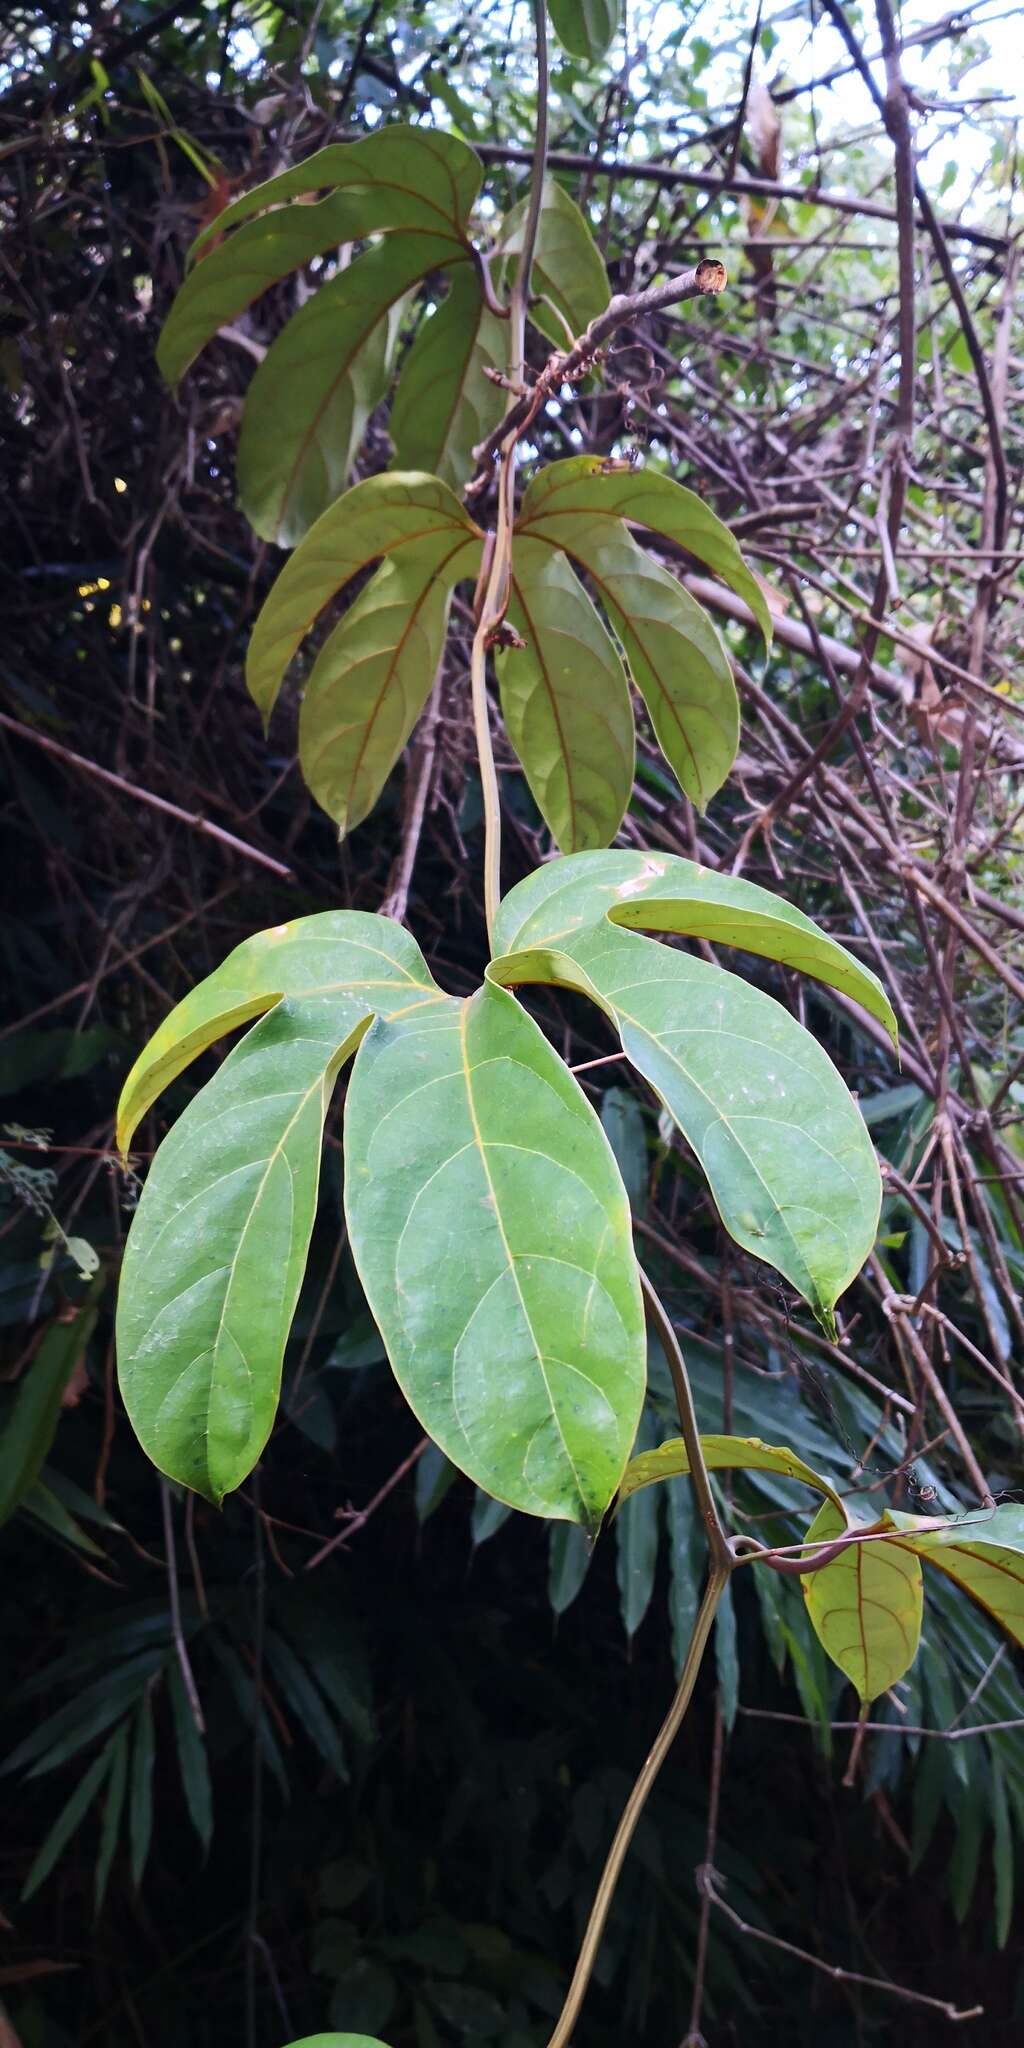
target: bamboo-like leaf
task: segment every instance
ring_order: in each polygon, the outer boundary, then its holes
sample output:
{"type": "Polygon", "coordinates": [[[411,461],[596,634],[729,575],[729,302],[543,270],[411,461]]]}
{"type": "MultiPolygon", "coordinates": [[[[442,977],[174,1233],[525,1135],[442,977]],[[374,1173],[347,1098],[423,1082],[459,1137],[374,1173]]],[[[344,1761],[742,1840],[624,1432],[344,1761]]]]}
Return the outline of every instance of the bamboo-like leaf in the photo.
{"type": "Polygon", "coordinates": [[[443,650],[452,586],[437,547],[408,549],[383,564],[327,640],[316,661],[303,697],[298,742],[303,773],[312,794],[339,826],[342,835],[357,826],[375,804],[430,694],[443,650]]]}
{"type": "Polygon", "coordinates": [[[949,1577],[983,1607],[1018,1644],[1024,1645],[1024,1508],[1012,1503],[939,1526],[928,1518],[890,1511],[885,1518],[886,1524],[899,1532],[907,1549],[949,1577]]]}
{"type": "Polygon", "coordinates": [[[125,1080],[117,1112],[117,1143],[124,1153],[140,1120],[165,1089],[203,1050],[286,997],[328,996],[349,991],[366,996],[366,1015],[392,991],[408,990],[408,1000],[437,991],[418,947],[407,933],[391,921],[360,912],[343,911],[300,918],[255,934],[235,948],[218,968],[176,1005],[148,1042],[125,1080]]]}
{"type": "Polygon", "coordinates": [[[223,210],[193,245],[193,258],[208,251],[190,272],[175,299],[158,344],[157,361],[166,381],[175,383],[210,339],[273,284],[315,256],[375,233],[406,229],[445,239],[455,260],[464,258],[468,247],[466,227],[481,175],[479,160],[464,141],[433,131],[393,124],[352,144],[331,145],[295,168],[255,188],[223,210]],[[315,204],[285,204],[318,190],[329,195],[315,204]],[[225,237],[210,251],[208,245],[213,236],[225,237]]]}
{"type": "Polygon", "coordinates": [[[503,714],[509,738],[522,763],[536,802],[560,848],[566,852],[606,846],[618,830],[632,791],[635,752],[633,714],[622,664],[591,602],[566,560],[543,544],[526,539],[515,543],[512,594],[509,617],[527,645],[499,654],[497,661],[503,714]]]}
{"type": "Polygon", "coordinates": [[[594,63],[604,54],[618,31],[621,11],[620,0],[548,0],[548,10],[555,34],[568,54],[587,63],[594,63]]]}
{"type": "MultiPolygon", "coordinates": [[[[708,1470],[737,1469],[770,1471],[804,1483],[827,1498],[842,1513],[840,1497],[829,1480],[819,1474],[787,1446],[768,1445],[759,1439],[710,1434],[700,1437],[703,1454],[708,1470]]],[[[652,1484],[689,1473],[690,1467],[683,1439],[668,1439],[658,1446],[638,1454],[627,1467],[619,1493],[620,1506],[635,1492],[652,1484]]]]}
{"type": "Polygon", "coordinates": [[[138,1889],[146,1866],[152,1838],[153,1808],[152,1783],[155,1747],[152,1707],[148,1691],[140,1702],[136,1715],[130,1776],[129,1831],[133,1885],[138,1889]]]}
{"type": "Polygon", "coordinates": [[[0,1525],[7,1521],[33,1489],[56,1434],[65,1387],[88,1342],[96,1319],[95,1302],[103,1282],[92,1285],[85,1303],[69,1321],[54,1322],[46,1332],[36,1352],[19,1381],[5,1423],[3,1435],[3,1458],[0,1462],[0,1525]]]}
{"type": "Polygon", "coordinates": [[[772,633],[771,615],[760,585],[748,569],[733,534],[699,497],[663,474],[650,469],[638,472],[610,469],[601,457],[579,456],[548,465],[536,473],[523,497],[516,530],[545,539],[571,553],[595,543],[595,524],[627,521],[650,529],[684,549],[713,570],[752,610],[769,645],[772,633]]]}
{"type": "Polygon", "coordinates": [[[23,1902],[32,1897],[52,1870],[84,1817],[111,1765],[112,1743],[108,1743],[79,1781],[37,1853],[24,1884],[21,1895],[23,1902]]]}
{"type": "Polygon", "coordinates": [[[647,1203],[649,1169],[647,1135],[644,1114],[635,1094],[624,1088],[613,1086],[605,1091],[601,1103],[600,1116],[621,1173],[634,1217],[643,1216],[647,1203]]]}
{"type": "Polygon", "coordinates": [[[566,543],[587,572],[623,646],[633,680],[646,703],[660,748],[684,791],[702,812],[730,773],[738,745],[740,721],[738,700],[730,664],[718,632],[705,611],[680,583],[639,547],[620,521],[593,521],[575,528],[566,543]]]}
{"type": "Polygon", "coordinates": [[[205,1740],[196,1723],[178,1663],[174,1661],[168,1667],[167,1677],[172,1709],[182,1786],[189,1814],[204,1851],[208,1850],[212,1838],[213,1822],[212,1792],[205,1740]]]}
{"type": "MultiPolygon", "coordinates": [[[[610,296],[606,270],[585,217],[571,195],[550,175],[544,179],[539,225],[531,276],[530,322],[562,350],[607,308],[610,296]]],[[[498,245],[506,273],[511,274],[522,247],[529,202],[526,197],[513,206],[503,221],[498,245]]]]}
{"type": "Polygon", "coordinates": [[[420,1420],[451,1461],[498,1498],[526,1511],[596,1527],[621,1479],[639,1416],[646,1370],[643,1319],[626,1196],[600,1123],[581,1091],[525,1011],[503,991],[486,985],[465,1003],[449,1001],[416,1019],[375,1022],[360,1048],[346,1102],[346,1211],[353,1255],[399,1382],[420,1420]]]}
{"type": "Polygon", "coordinates": [[[122,1726],[115,1734],[108,1746],[110,1755],[110,1774],[101,1827],[101,1838],[95,1873],[94,1896],[94,1909],[97,1916],[102,1909],[120,1828],[127,1782],[128,1758],[128,1726],[122,1726]]]}
{"type": "Polygon", "coordinates": [[[494,938],[494,956],[554,944],[607,917],[616,925],[697,937],[779,961],[849,995],[884,1025],[895,1043],[898,1025],[879,978],[797,908],[768,890],[675,856],[617,849],[579,859],[566,858],[544,864],[513,889],[500,905],[494,938]]]}
{"type": "Polygon", "coordinates": [[[388,423],[397,469],[427,472],[459,490],[474,471],[473,447],[485,439],[501,418],[506,400],[501,388],[484,373],[488,367],[503,371],[507,349],[506,325],[487,309],[474,267],[463,265],[453,269],[447,293],[439,308],[425,318],[403,364],[388,423]]]}
{"type": "Polygon", "coordinates": [[[549,1603],[554,1614],[560,1617],[574,1601],[582,1588],[593,1554],[593,1544],[579,1524],[556,1522],[549,1527],[548,1574],[547,1585],[549,1603]]]}
{"type": "Polygon", "coordinates": [[[738,1244],[785,1275],[808,1302],[828,1332],[834,1331],[833,1305],[860,1269],[874,1242],[882,1195],[877,1161],[859,1111],[828,1057],[807,1032],[773,999],[717,967],[604,923],[566,936],[548,950],[521,951],[493,962],[487,976],[505,985],[523,981],[551,981],[591,996],[616,1024],[625,1052],[669,1109],[706,1175],[724,1225],[738,1244]]]}
{"type": "MultiPolygon", "coordinates": [[[[659,1544],[659,1517],[660,1495],[646,1490],[641,1497],[625,1501],[620,1488],[620,1502],[616,1518],[616,1566],[620,1611],[626,1635],[631,1639],[644,1619],[652,1597],[659,1544]]],[[[640,1457],[653,1454],[653,1434],[647,1410],[645,1411],[637,1439],[640,1457]]]]}
{"type": "Polygon", "coordinates": [[[118,1308],[117,1341],[121,1389],[134,1428],[158,1468],[217,1502],[249,1472],[269,1434],[277,1402],[283,1351],[303,1275],[316,1204],[324,1116],[336,1075],[378,1007],[400,1011],[440,999],[413,941],[387,921],[344,912],[303,920],[248,942],[174,1011],[129,1079],[121,1113],[126,1126],[195,1052],[257,1006],[277,1005],[253,1027],[179,1119],[156,1155],[128,1236],[118,1308]]]}
{"type": "MultiPolygon", "coordinates": [[[[917,1653],[922,1622],[923,1584],[919,1560],[911,1550],[889,1540],[854,1543],[826,1566],[801,1578],[808,1616],[825,1651],[854,1684],[862,1702],[868,1703],[893,1685],[908,1670],[917,1653]]],[[[845,1512],[826,1500],[807,1533],[807,1543],[825,1542],[842,1533],[848,1524],[845,1512]]],[[[881,1532],[885,1520],[871,1526],[881,1532]]]]}
{"type": "Polygon", "coordinates": [[[238,492],[243,511],[259,535],[284,547],[293,547],[324,510],[345,490],[352,463],[370,416],[388,388],[403,307],[412,286],[451,255],[451,244],[436,236],[396,233],[369,250],[319,289],[287,323],[258,368],[246,394],[237,457],[238,492]]]}
{"type": "Polygon", "coordinates": [[[321,515],[285,565],[258,615],[249,647],[246,672],[249,690],[267,720],[272,711],[282,678],[302,638],[331,599],[364,567],[408,547],[452,547],[449,567],[452,581],[477,574],[483,537],[448,486],[436,478],[413,472],[393,472],[360,482],[321,515]]]}

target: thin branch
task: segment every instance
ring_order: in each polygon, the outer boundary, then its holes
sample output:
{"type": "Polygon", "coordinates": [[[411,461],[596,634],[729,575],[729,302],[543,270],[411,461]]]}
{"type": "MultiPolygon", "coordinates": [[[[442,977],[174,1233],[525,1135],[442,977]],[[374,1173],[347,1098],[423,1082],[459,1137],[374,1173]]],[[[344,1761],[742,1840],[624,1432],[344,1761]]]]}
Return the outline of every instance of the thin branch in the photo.
{"type": "Polygon", "coordinates": [[[814,1954],[745,1921],[722,1897],[716,1886],[714,1872],[703,1870],[702,1885],[706,1889],[712,1904],[741,1934],[805,1963],[838,1983],[855,1984],[891,1995],[904,2002],[925,2007],[937,2012],[952,2022],[961,2022],[981,2016],[985,2010],[981,2005],[959,2010],[953,2003],[918,1992],[887,1979],[874,1977],[829,1963],[814,1954]]]}
{"type": "Polygon", "coordinates": [[[294,880],[293,869],[196,813],[190,813],[172,802],[129,781],[124,777],[89,760],[37,730],[28,726],[0,711],[0,725],[24,740],[43,749],[64,762],[126,795],[183,823],[191,829],[212,839],[285,880],[294,880]]]}

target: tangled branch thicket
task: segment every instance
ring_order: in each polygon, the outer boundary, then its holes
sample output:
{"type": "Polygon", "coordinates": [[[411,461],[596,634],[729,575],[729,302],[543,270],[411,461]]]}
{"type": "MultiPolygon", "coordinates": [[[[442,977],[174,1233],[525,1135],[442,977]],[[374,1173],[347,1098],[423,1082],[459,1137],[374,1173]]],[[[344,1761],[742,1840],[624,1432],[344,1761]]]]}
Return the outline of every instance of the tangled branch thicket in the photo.
{"type": "MultiPolygon", "coordinates": [[[[779,973],[764,981],[811,1022],[858,1093],[882,1157],[886,1195],[879,1241],[829,1344],[759,1267],[724,1240],[691,1163],[645,1105],[636,1229],[692,1357],[702,1425],[785,1439],[853,1487],[915,1509],[1015,1497],[1024,1413],[1024,894],[1021,889],[1024,359],[1016,326],[1020,217],[1013,112],[971,86],[993,8],[971,7],[917,29],[826,0],[818,28],[721,3],[689,14],[682,36],[644,6],[594,74],[563,61],[552,82],[550,164],[587,210],[619,293],[719,256],[730,282],[717,300],[646,313],[609,342],[600,379],[561,387],[531,424],[530,457],[582,452],[661,465],[715,505],[771,588],[777,644],[765,665],[743,604],[679,558],[668,564],[719,618],[734,660],[745,724],[734,776],[703,819],[679,796],[643,735],[624,843],[673,851],[778,888],[880,972],[900,1016],[902,1068],[860,1009],[779,973]]],[[[406,2040],[543,2039],[553,1976],[541,1953],[570,1955],[590,1864],[669,1675],[658,1630],[632,1641],[655,1584],[686,1637],[688,1532],[673,1506],[659,1564],[656,1507],[599,1557],[577,1607],[583,1562],[556,1530],[549,1564],[554,1650],[538,1607],[539,1532],[472,1507],[457,1486],[384,1382],[337,1221],[336,1164],[260,1486],[218,1518],[160,1500],[114,1397],[108,1285],[37,1497],[9,1528],[12,1665],[26,1731],[44,1694],[69,1703],[65,1752],[25,1789],[4,1853],[12,2042],[167,2040],[275,2042],[339,2015],[406,2040]],[[103,1915],[92,1931],[95,1824],[25,1907],[17,1894],[106,1721],[73,1704],[112,1673],[126,1715],[156,1712],[156,1809],[132,1789],[103,1915]],[[368,1628],[381,1728],[333,1702],[357,1761],[334,1816],[297,1797],[331,1767],[325,1731],[285,1652],[299,1607],[327,1668],[339,1607],[368,1628]],[[205,1876],[172,1829],[178,1766],[198,1835],[212,1776],[214,1844],[205,1876]],[[201,1766],[168,1695],[194,1663],[208,1743],[201,1766]],[[242,1841],[223,1841],[250,1778],[276,1771],[242,1841]],[[482,1678],[470,1653],[477,1628],[492,1662],[482,1678]]],[[[253,928],[338,903],[405,917],[449,990],[472,989],[484,954],[479,801],[467,679],[472,613],[461,603],[431,709],[374,817],[339,848],[286,750],[287,707],[265,741],[241,676],[247,632],[276,567],[233,503],[233,436],[247,379],[303,284],[282,286],[220,338],[174,398],[160,386],[152,351],[191,237],[238,188],[395,114],[462,124],[502,204],[521,190],[533,116],[524,10],[229,1],[199,9],[16,6],[0,32],[0,427],[6,476],[1,731],[9,888],[0,926],[8,995],[0,1047],[4,1377],[16,1385],[44,1330],[71,1313],[93,1252],[112,1282],[133,1192],[111,1159],[117,1079],[170,1004],[253,928]]],[[[593,2040],[822,2041],[932,2040],[940,2007],[986,2004],[988,2039],[1012,2041],[1021,1963],[1005,1946],[1024,1819],[1019,1733],[1024,1691],[981,1618],[934,1604],[916,1674],[850,1751],[850,1714],[786,1582],[719,1626],[717,1679],[685,1737],[613,1924],[593,2040]]],[[[551,995],[537,1003],[609,1121],[624,1115],[599,1025],[551,995]]],[[[507,823],[505,887],[552,851],[512,755],[494,731],[507,823]]],[[[787,1541],[786,1501],[736,1485],[735,1512],[787,1541]]],[[[389,460],[386,408],[371,422],[359,474],[389,460]]],[[[650,1429],[671,1413],[655,1370],[650,1429]]],[[[140,1173],[165,1126],[143,1125],[140,1173]]]]}

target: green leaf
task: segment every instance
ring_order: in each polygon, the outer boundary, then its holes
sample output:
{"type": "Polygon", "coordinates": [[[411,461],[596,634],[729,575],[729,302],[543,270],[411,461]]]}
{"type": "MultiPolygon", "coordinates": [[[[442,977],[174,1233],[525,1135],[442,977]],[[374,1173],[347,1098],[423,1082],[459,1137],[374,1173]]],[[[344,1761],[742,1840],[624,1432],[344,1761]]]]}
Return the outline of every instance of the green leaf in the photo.
{"type": "MultiPolygon", "coordinates": [[[[606,270],[586,218],[568,192],[551,175],[544,179],[539,226],[531,274],[530,322],[560,349],[579,336],[608,306],[610,296],[606,270]]],[[[501,225],[499,251],[507,275],[512,271],[522,248],[529,202],[526,197],[512,207],[501,225]]]]}
{"type": "Polygon", "coordinates": [[[151,1699],[148,1690],[140,1702],[136,1715],[130,1779],[129,1829],[133,1886],[138,1889],[145,1869],[152,1838],[153,1806],[152,1782],[155,1747],[151,1699]]]}
{"type": "Polygon", "coordinates": [[[573,535],[571,550],[584,566],[622,644],[634,683],[646,703],[658,743],[680,786],[702,812],[725,781],[735,759],[740,729],[739,706],[732,670],[719,634],[707,614],[675,578],[651,559],[620,524],[605,521],[573,535]]]}
{"type": "Polygon", "coordinates": [[[638,472],[609,469],[601,457],[579,456],[545,466],[530,481],[517,518],[517,531],[532,533],[571,553],[598,545],[598,532],[624,520],[651,529],[711,568],[752,609],[768,646],[772,636],[772,617],[760,585],[747,567],[734,536],[702,500],[669,477],[651,469],[638,472]]]}
{"type": "Polygon", "coordinates": [[[883,1024],[896,1044],[898,1025],[880,980],[797,908],[768,890],[675,856],[616,849],[582,859],[567,858],[546,863],[513,889],[501,903],[494,935],[494,956],[518,950],[546,946],[607,917],[614,925],[684,934],[760,955],[796,969],[852,997],[883,1024]]]}
{"type": "Polygon", "coordinates": [[[1024,1508],[1010,1504],[968,1516],[951,1524],[937,1526],[930,1518],[889,1511],[885,1518],[886,1525],[900,1532],[905,1547],[947,1575],[983,1607],[1018,1644],[1024,1645],[1024,1508]]]}
{"type": "MultiPolygon", "coordinates": [[[[701,1445],[708,1470],[737,1469],[771,1471],[806,1484],[827,1498],[842,1513],[840,1497],[829,1481],[816,1472],[788,1447],[769,1445],[756,1438],[742,1438],[729,1435],[701,1435],[701,1445]]],[[[660,1445],[633,1458],[627,1467],[619,1494],[620,1505],[640,1489],[671,1478],[689,1474],[689,1461],[682,1439],[668,1439],[660,1445]]]]}
{"type": "Polygon", "coordinates": [[[548,11],[555,34],[565,50],[572,56],[591,64],[603,56],[618,31],[620,18],[620,0],[548,0],[548,11]]]}
{"type": "Polygon", "coordinates": [[[359,824],[374,806],[431,692],[443,651],[452,588],[446,560],[462,554],[461,543],[445,540],[442,560],[437,544],[406,549],[382,564],[325,643],[315,663],[302,702],[299,732],[300,759],[305,779],[316,800],[337,823],[342,836],[359,824]]]}
{"type": "Polygon", "coordinates": [[[553,1613],[558,1616],[565,1612],[577,1597],[586,1577],[593,1553],[593,1546],[584,1529],[573,1523],[558,1522],[551,1524],[549,1531],[548,1596],[553,1613]]]}
{"type": "Polygon", "coordinates": [[[463,265],[453,271],[446,296],[440,306],[423,321],[404,361],[388,424],[397,469],[428,472],[459,490],[476,468],[472,448],[486,439],[501,418],[506,402],[502,389],[484,373],[488,367],[504,371],[507,348],[506,325],[487,309],[474,268],[463,265]]]}
{"type": "Polygon", "coordinates": [[[706,1569],[706,1555],[701,1527],[690,1488],[669,1488],[666,1498],[670,1567],[669,1600],[673,1662],[677,1677],[681,1673],[698,1613],[701,1588],[706,1569]]]}
{"type": "Polygon", "coordinates": [[[400,549],[439,547],[443,556],[451,545],[448,572],[451,583],[478,573],[482,536],[448,487],[436,478],[413,472],[379,475],[356,485],[317,519],[276,580],[257,619],[248,650],[246,674],[249,691],[268,720],[284,674],[306,632],[328,603],[360,570],[400,549]]]}
{"type": "Polygon", "coordinates": [[[394,922],[364,913],[344,911],[299,918],[257,933],[239,945],[172,1010],[148,1042],[126,1079],[117,1111],[117,1143],[125,1153],[139,1121],[167,1086],[203,1051],[243,1023],[247,1023],[285,997],[298,998],[363,991],[368,1012],[392,990],[407,986],[410,997],[437,992],[416,943],[394,922]]]}
{"type": "Polygon", "coordinates": [[[563,934],[556,949],[516,953],[492,963],[487,975],[500,983],[545,980],[589,994],[616,1024],[626,1055],[656,1091],[684,1135],[708,1180],[725,1228],[745,1250],[780,1271],[803,1296],[828,1332],[834,1331],[833,1305],[856,1275],[874,1245],[881,1199],[879,1168],[858,1109],[828,1057],[807,1032],[773,999],[719,968],[604,923],[581,933],[563,934]]]}
{"type": "Polygon", "coordinates": [[[257,369],[245,399],[237,458],[238,492],[243,511],[260,536],[283,547],[294,547],[321,513],[343,493],[370,415],[389,384],[402,314],[409,290],[425,275],[451,255],[450,243],[422,234],[394,234],[366,252],[319,289],[288,322],[257,369]]]}
{"type": "Polygon", "coordinates": [[[477,1489],[471,1514],[471,1539],[475,1550],[492,1538],[507,1520],[512,1511],[506,1504],[495,1500],[482,1489],[477,1489]]]}
{"type": "MultiPolygon", "coordinates": [[[[622,1620],[628,1638],[632,1638],[643,1620],[649,1606],[653,1590],[658,1550],[659,1494],[648,1490],[624,1503],[616,1517],[617,1579],[622,1620]]],[[[645,1454],[650,1454],[652,1431],[645,1411],[637,1441],[649,1447],[645,1454]]]]}
{"type": "Polygon", "coordinates": [[[343,2033],[322,2033],[288,2044],[288,2048],[389,2048],[387,2044],[374,2037],[363,2034],[343,2033]]]}
{"type": "Polygon", "coordinates": [[[647,1206],[648,1178],[647,1132],[643,1113],[635,1096],[626,1089],[614,1086],[606,1089],[601,1103],[600,1116],[621,1173],[634,1216],[642,1216],[647,1206]]]}
{"type": "Polygon", "coordinates": [[[96,1302],[100,1288],[94,1284],[84,1302],[68,1321],[54,1322],[46,1332],[32,1360],[22,1373],[5,1420],[3,1434],[3,1458],[0,1462],[0,1526],[10,1518],[34,1487],[56,1434],[65,1388],[85,1349],[96,1320],[96,1302]]]}
{"type": "Polygon", "coordinates": [[[157,362],[166,381],[175,383],[210,339],[273,284],[313,258],[378,231],[410,230],[445,239],[453,258],[465,257],[468,219],[480,182],[480,162],[464,141],[436,132],[393,124],[352,144],[331,145],[303,163],[245,194],[220,213],[193,245],[192,258],[202,255],[176,296],[158,344],[157,362]],[[314,205],[283,203],[324,189],[330,195],[314,205]],[[250,217],[270,207],[275,209],[256,221],[250,217]],[[209,251],[212,238],[226,236],[209,251]],[[235,235],[226,232],[246,221],[235,235]]]}
{"type": "MultiPolygon", "coordinates": [[[[923,1603],[923,1583],[919,1560],[907,1547],[885,1540],[854,1543],[831,1563],[801,1579],[808,1616],[825,1651],[853,1683],[863,1703],[869,1703],[899,1680],[914,1662],[920,1639],[923,1603]]],[[[842,1533],[848,1525],[844,1511],[826,1500],[807,1533],[807,1543],[826,1541],[842,1533]]],[[[886,1528],[885,1518],[871,1527],[872,1532],[886,1528]]]]}
{"type": "Polygon", "coordinates": [[[128,1753],[128,1730],[123,1726],[116,1733],[108,1746],[110,1757],[110,1774],[101,1827],[101,1838],[95,1873],[94,1910],[97,1917],[100,1912],[104,1901],[121,1822],[127,1781],[128,1753]]]}
{"type": "Polygon", "coordinates": [[[52,1870],[81,1822],[110,1767],[112,1758],[112,1744],[108,1744],[80,1780],[37,1853],[21,1893],[22,1902],[28,1900],[38,1890],[52,1870]]]}
{"type": "Polygon", "coordinates": [[[1012,1922],[1014,1883],[1014,1853],[1005,1781],[1002,1769],[993,1759],[991,1767],[992,1775],[992,1811],[994,1835],[993,1852],[993,1868],[995,1884],[995,1915],[997,1944],[1000,1949],[1005,1948],[1012,1922]]]}
{"type": "Polygon", "coordinates": [[[735,1608],[731,1583],[726,1583],[715,1618],[715,1648],[716,1672],[722,1715],[726,1731],[731,1733],[737,1715],[740,1679],[735,1608]]]}
{"type": "Polygon", "coordinates": [[[46,1774],[74,1757],[129,1709],[135,1708],[146,1686],[163,1665],[165,1652],[160,1649],[147,1651],[124,1661],[94,1684],[88,1685],[56,1712],[34,1728],[4,1760],[0,1770],[5,1775],[31,1766],[27,1775],[33,1778],[46,1774]]]}
{"type": "Polygon", "coordinates": [[[118,1307],[117,1341],[121,1389],[136,1433],[157,1467],[217,1503],[250,1471],[270,1433],[278,1398],[283,1352],[304,1272],[317,1198],[323,1123],[336,1076],[378,1005],[401,1011],[440,1000],[414,943],[390,921],[344,912],[302,920],[248,942],[172,1013],[128,1084],[133,1108],[154,1095],[173,1069],[235,1020],[254,981],[265,1007],[268,977],[288,992],[247,1034],[173,1127],[153,1162],[127,1241],[118,1307]]]}
{"type": "Polygon", "coordinates": [[[182,1785],[189,1814],[204,1851],[209,1849],[213,1828],[212,1792],[205,1740],[196,1723],[178,1664],[175,1659],[168,1667],[168,1684],[171,1702],[182,1785]]]}
{"type": "Polygon", "coordinates": [[[582,1092],[525,1011],[503,991],[486,985],[464,1004],[449,1000],[418,1020],[378,1020],[363,1039],[346,1102],[346,1211],[353,1256],[400,1385],[424,1427],[453,1463],[498,1498],[527,1512],[596,1526],[620,1482],[642,1403],[645,1370],[643,1318],[626,1195],[600,1125],[582,1092]]]}
{"type": "Polygon", "coordinates": [[[349,1773],[340,1733],[312,1679],[291,1647],[276,1630],[268,1630],[266,1637],[267,1662],[295,1719],[318,1750],[331,1771],[340,1782],[348,1782],[349,1773]]]}
{"type": "Polygon", "coordinates": [[[505,650],[496,657],[503,715],[510,740],[523,765],[532,793],[559,847],[565,852],[606,846],[619,829],[632,790],[635,749],[633,714],[623,665],[590,600],[566,560],[544,544],[525,539],[515,543],[510,621],[525,641],[525,648],[505,650]]]}

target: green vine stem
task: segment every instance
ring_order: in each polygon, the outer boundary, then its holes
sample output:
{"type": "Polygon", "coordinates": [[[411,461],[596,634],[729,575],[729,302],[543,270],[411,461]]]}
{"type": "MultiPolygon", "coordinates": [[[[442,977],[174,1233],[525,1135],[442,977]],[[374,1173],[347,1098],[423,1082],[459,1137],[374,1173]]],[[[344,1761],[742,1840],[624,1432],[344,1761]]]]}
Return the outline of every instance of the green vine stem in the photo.
{"type": "Polygon", "coordinates": [[[510,387],[501,450],[495,539],[485,558],[477,594],[477,619],[471,651],[471,694],[475,739],[480,769],[485,831],[484,872],[484,905],[489,942],[500,901],[501,822],[500,797],[491,741],[487,694],[487,654],[502,629],[511,586],[516,444],[524,425],[517,411],[525,372],[525,330],[534,252],[539,228],[547,150],[548,53],[545,0],[534,0],[537,65],[537,115],[529,201],[523,240],[510,298],[507,382],[510,387]]]}
{"type": "Polygon", "coordinates": [[[730,1576],[731,1564],[713,1564],[690,1639],[678,1686],[666,1716],[631,1791],[614,1836],[598,1886],[569,1991],[547,2048],[567,2048],[586,1992],[621,1869],[643,1808],[687,1712],[715,1616],[730,1576]]]}
{"type": "Polygon", "coordinates": [[[623,1809],[605,1862],[567,1996],[547,2048],[566,2048],[585,1996],[621,1870],[642,1811],[687,1712],[720,1601],[738,1560],[720,1519],[702,1449],[697,1418],[685,1360],[672,1322],[645,1271],[639,1270],[648,1318],[662,1345],[671,1374],[691,1478],[708,1541],[710,1570],[673,1700],[623,1809]]]}

